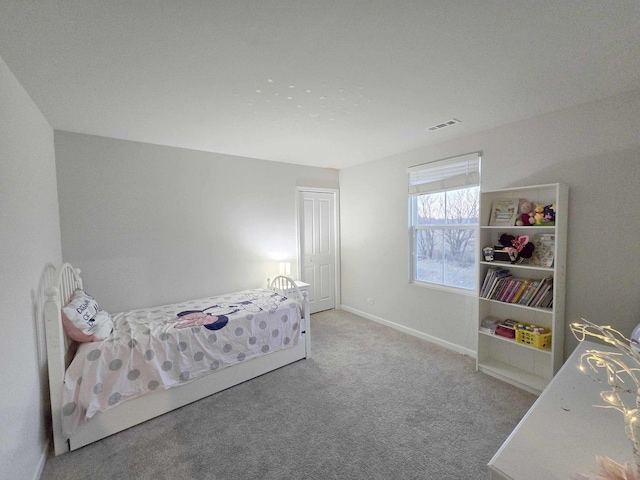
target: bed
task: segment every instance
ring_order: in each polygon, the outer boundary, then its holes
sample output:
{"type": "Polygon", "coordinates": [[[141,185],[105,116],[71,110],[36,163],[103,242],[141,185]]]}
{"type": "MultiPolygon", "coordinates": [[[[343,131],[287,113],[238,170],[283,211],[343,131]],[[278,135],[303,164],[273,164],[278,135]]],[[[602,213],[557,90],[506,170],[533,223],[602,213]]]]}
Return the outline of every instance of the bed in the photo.
{"type": "Polygon", "coordinates": [[[307,292],[301,292],[290,277],[278,276],[267,283],[267,289],[255,289],[173,304],[112,314],[113,330],[103,341],[80,343],[70,339],[62,323],[68,320],[62,309],[84,288],[79,270],[65,262],[53,275],[53,285],[46,289],[44,308],[54,447],[55,455],[76,449],[195,401],[310,356],[310,312],[307,292]],[[214,323],[205,324],[210,318],[217,319],[214,323]]]}

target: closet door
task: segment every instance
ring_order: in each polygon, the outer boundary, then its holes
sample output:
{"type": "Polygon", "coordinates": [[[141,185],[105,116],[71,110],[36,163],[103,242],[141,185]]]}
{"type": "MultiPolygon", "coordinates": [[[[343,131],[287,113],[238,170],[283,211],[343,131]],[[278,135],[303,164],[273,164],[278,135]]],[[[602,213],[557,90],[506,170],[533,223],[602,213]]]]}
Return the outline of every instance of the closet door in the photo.
{"type": "Polygon", "coordinates": [[[301,191],[300,245],[301,259],[301,280],[309,284],[311,313],[335,308],[336,298],[335,292],[336,288],[335,272],[336,256],[335,213],[335,196],[332,192],[301,191]]]}

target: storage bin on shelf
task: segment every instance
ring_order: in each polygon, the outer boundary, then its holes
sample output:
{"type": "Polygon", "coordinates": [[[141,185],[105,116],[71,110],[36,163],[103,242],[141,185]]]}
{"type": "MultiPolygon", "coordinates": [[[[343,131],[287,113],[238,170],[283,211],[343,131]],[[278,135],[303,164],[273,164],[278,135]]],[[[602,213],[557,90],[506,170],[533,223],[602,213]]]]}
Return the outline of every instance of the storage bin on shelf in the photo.
{"type": "Polygon", "coordinates": [[[550,349],[551,347],[552,332],[547,328],[541,327],[524,323],[519,323],[515,329],[516,335],[515,341],[540,349],[550,349]]]}

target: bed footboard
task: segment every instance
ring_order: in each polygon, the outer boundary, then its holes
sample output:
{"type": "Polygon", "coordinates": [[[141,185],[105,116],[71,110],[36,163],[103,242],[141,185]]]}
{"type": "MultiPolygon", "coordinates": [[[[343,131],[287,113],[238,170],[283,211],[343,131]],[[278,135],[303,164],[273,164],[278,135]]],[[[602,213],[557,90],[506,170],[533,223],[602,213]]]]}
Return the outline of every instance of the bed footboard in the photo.
{"type": "Polygon", "coordinates": [[[301,292],[293,279],[287,276],[280,275],[271,280],[267,279],[267,288],[287,297],[296,299],[301,304],[302,329],[304,336],[306,352],[306,358],[310,358],[311,346],[310,308],[308,293],[305,291],[301,292]]]}

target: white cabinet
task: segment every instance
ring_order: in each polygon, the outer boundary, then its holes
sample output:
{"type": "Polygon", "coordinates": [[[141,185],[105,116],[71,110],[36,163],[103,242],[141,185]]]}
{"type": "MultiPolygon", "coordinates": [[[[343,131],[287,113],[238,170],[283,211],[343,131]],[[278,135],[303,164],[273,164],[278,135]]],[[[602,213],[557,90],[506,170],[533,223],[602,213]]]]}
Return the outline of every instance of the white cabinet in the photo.
{"type": "Polygon", "coordinates": [[[480,208],[479,269],[477,370],[493,376],[536,394],[541,393],[562,365],[563,358],[565,293],[568,204],[568,187],[563,184],[549,184],[481,192],[480,208]],[[535,307],[493,299],[483,298],[481,289],[489,268],[506,268],[514,278],[538,280],[553,276],[553,305],[549,308],[535,307]],[[527,260],[518,264],[508,262],[484,261],[483,247],[499,245],[499,237],[505,233],[515,236],[528,235],[532,240],[538,234],[550,234],[555,236],[553,251],[553,265],[548,267],[530,264],[527,260]],[[555,205],[555,225],[533,226],[489,226],[494,201],[509,198],[527,200],[540,205],[555,205]],[[494,317],[500,320],[511,319],[520,323],[531,324],[551,330],[551,346],[543,350],[508,338],[481,331],[480,324],[485,317],[494,317]]]}
{"type": "MultiPolygon", "coordinates": [[[[300,293],[300,294],[304,295],[305,291],[309,296],[309,290],[310,284],[299,280],[293,280],[300,293]]],[[[282,295],[297,298],[297,293],[290,283],[285,285],[281,291],[282,295]]],[[[267,285],[270,285],[270,281],[268,278],[267,285]]]]}
{"type": "Polygon", "coordinates": [[[310,284],[308,283],[297,280],[296,279],[295,283],[301,293],[307,292],[308,295],[309,291],[310,284]]]}

